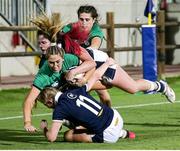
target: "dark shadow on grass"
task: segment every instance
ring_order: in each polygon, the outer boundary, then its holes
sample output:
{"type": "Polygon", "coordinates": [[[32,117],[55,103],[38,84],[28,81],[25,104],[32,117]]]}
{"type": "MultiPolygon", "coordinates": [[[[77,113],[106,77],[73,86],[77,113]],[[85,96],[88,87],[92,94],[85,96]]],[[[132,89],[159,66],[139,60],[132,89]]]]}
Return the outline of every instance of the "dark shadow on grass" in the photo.
{"type": "Polygon", "coordinates": [[[159,123],[125,123],[125,126],[129,126],[128,125],[132,127],[132,129],[134,125],[134,127],[138,127],[138,129],[135,128],[134,131],[136,135],[136,141],[139,137],[140,140],[144,139],[142,140],[157,140],[159,139],[168,137],[169,138],[173,137],[180,138],[180,125],[178,124],[171,124],[167,123],[169,124],[159,123]]]}
{"type": "Polygon", "coordinates": [[[176,128],[180,127],[180,124],[168,124],[162,123],[164,124],[158,123],[123,123],[126,125],[137,125],[151,127],[178,127],[176,128]]]}
{"type": "MultiPolygon", "coordinates": [[[[0,129],[0,141],[17,142],[33,143],[34,144],[45,144],[49,143],[46,139],[42,133],[43,132],[30,133],[25,132],[27,131],[21,130],[16,130],[4,129],[0,129]]],[[[11,145],[8,143],[2,143],[0,142],[0,145],[11,145]]],[[[60,135],[62,135],[61,132],[60,135]]]]}

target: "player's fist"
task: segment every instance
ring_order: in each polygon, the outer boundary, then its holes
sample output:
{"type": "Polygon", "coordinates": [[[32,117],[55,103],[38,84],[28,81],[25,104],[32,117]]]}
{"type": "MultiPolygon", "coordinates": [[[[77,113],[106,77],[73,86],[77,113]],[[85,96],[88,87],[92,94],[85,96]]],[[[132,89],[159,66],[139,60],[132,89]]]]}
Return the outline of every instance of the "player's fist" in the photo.
{"type": "Polygon", "coordinates": [[[30,122],[25,122],[24,127],[24,129],[28,132],[33,133],[37,131],[37,130],[33,125],[32,126],[30,122]]]}
{"type": "Polygon", "coordinates": [[[41,119],[40,128],[43,129],[48,127],[48,125],[47,121],[43,119],[42,121],[41,119]]]}

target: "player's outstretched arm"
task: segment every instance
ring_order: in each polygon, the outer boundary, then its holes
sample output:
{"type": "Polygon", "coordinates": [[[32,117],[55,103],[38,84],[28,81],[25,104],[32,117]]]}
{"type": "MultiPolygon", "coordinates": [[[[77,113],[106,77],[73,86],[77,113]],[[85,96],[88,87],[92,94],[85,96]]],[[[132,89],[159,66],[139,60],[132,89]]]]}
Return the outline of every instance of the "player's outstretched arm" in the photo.
{"type": "Polygon", "coordinates": [[[23,107],[24,123],[24,127],[26,131],[30,132],[34,132],[38,130],[32,125],[31,120],[31,112],[33,107],[35,103],[35,101],[40,92],[40,90],[33,86],[32,87],[29,93],[25,99],[23,107]]]}

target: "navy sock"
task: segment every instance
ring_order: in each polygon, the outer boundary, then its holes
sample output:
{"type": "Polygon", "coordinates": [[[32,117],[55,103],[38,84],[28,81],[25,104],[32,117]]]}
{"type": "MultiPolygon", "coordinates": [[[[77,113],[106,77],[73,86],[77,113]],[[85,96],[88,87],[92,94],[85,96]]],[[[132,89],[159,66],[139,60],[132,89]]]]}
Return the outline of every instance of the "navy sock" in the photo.
{"type": "Polygon", "coordinates": [[[156,91],[159,92],[164,92],[165,88],[164,84],[160,82],[156,81],[157,87],[156,91]]]}

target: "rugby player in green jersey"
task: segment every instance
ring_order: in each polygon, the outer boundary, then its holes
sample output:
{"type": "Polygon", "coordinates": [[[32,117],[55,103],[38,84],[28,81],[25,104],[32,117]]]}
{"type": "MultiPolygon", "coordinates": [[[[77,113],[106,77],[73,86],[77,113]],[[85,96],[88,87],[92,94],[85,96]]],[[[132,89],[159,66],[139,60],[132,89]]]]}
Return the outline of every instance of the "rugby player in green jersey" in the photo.
{"type": "Polygon", "coordinates": [[[30,91],[26,97],[24,103],[23,109],[24,117],[24,127],[26,131],[31,132],[35,132],[37,129],[32,125],[31,118],[31,113],[32,109],[36,102],[36,100],[42,89],[43,89],[48,86],[55,87],[57,88],[65,80],[62,80],[62,74],[66,72],[66,76],[67,80],[71,80],[77,75],[81,73],[88,73],[94,71],[95,63],[92,58],[86,62],[83,60],[81,60],[85,62],[81,62],[81,61],[78,56],[71,54],[65,54],[63,48],[56,44],[57,39],[56,38],[58,33],[62,27],[62,25],[60,24],[56,24],[55,26],[55,22],[52,21],[47,19],[46,15],[44,19],[43,17],[39,22],[37,20],[35,24],[39,24],[41,21],[45,21],[49,26],[50,27],[41,26],[39,30],[40,30],[46,34],[50,43],[50,47],[47,48],[46,53],[46,60],[45,62],[38,72],[34,79],[33,84],[30,91]],[[70,68],[76,66],[73,70],[69,70],[70,68]],[[45,27],[46,29],[42,28],[45,27]]]}

